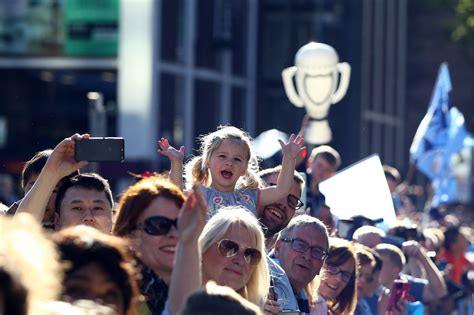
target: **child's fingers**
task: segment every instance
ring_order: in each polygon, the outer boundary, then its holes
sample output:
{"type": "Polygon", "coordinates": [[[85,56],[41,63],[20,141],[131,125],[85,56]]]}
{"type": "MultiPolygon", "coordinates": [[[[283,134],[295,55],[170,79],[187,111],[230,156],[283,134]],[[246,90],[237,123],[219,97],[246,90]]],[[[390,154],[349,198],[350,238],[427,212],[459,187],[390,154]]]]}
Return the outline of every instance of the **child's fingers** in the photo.
{"type": "Polygon", "coordinates": [[[179,148],[179,152],[182,154],[186,153],[185,152],[185,148],[186,147],[182,146],[179,148]]]}
{"type": "Polygon", "coordinates": [[[282,150],[285,146],[285,143],[280,139],[278,139],[278,141],[280,145],[282,148],[282,150]]]}

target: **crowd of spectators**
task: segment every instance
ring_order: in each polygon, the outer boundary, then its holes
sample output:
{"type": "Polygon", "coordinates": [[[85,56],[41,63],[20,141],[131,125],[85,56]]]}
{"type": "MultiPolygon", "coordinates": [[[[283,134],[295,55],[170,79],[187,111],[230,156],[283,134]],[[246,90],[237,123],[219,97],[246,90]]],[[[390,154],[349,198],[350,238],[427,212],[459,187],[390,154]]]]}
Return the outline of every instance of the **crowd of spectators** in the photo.
{"type": "MultiPolygon", "coordinates": [[[[2,192],[0,229],[0,314],[16,315],[31,314],[182,314],[325,314],[473,314],[474,264],[473,231],[468,216],[447,206],[430,212],[417,209],[396,168],[386,166],[384,170],[397,214],[397,224],[385,228],[369,218],[357,216],[343,221],[351,227],[340,234],[338,228],[339,218],[335,217],[318,187],[320,182],[333,176],[341,164],[341,158],[334,148],[328,146],[314,147],[305,163],[307,181],[296,171],[303,152],[303,138],[292,135],[288,142],[280,141],[283,154],[282,165],[257,172],[249,136],[237,128],[224,127],[204,137],[201,156],[186,168],[193,173],[183,173],[184,148],[175,149],[165,138],[160,140],[160,152],[173,162],[170,172],[150,174],[137,179],[123,191],[113,191],[101,174],[80,172],[87,162],[74,160],[74,146],[79,141],[87,141],[90,135],[74,135],[61,141],[54,149],[41,151],[24,164],[21,181],[24,197],[18,198],[11,188],[2,192]]],[[[6,175],[0,178],[4,187],[12,187],[6,175]]]]}

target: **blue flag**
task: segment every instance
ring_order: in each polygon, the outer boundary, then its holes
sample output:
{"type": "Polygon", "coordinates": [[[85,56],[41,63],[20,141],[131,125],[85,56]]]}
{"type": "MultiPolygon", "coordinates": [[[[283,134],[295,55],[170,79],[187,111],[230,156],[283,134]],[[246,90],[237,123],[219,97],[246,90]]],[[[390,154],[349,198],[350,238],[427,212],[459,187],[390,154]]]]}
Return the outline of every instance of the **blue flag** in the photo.
{"type": "MultiPolygon", "coordinates": [[[[417,163],[418,159],[429,152],[436,150],[445,146],[447,142],[448,113],[451,106],[449,100],[449,94],[452,88],[451,81],[447,64],[443,63],[440,67],[438,74],[438,76],[427,113],[422,120],[417,130],[412,144],[410,148],[410,157],[413,163],[417,163]]],[[[431,178],[429,174],[426,175],[431,178]]]]}
{"type": "Polygon", "coordinates": [[[473,142],[472,138],[468,133],[465,127],[464,117],[460,111],[455,107],[451,106],[449,94],[452,87],[447,64],[443,63],[440,68],[429,108],[427,113],[420,124],[415,135],[410,151],[410,156],[412,161],[420,171],[424,173],[432,182],[434,194],[432,204],[433,208],[439,206],[440,204],[458,201],[458,182],[452,163],[453,157],[465,147],[471,147],[473,142]]]}

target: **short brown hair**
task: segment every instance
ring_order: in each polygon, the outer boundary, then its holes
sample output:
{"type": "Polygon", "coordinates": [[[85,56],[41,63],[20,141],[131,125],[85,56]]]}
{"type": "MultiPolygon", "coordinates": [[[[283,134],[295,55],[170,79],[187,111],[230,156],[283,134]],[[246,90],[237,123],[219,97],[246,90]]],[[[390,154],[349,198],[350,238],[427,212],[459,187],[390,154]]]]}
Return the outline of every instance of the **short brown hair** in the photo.
{"type": "MultiPolygon", "coordinates": [[[[37,152],[31,159],[26,162],[23,167],[21,177],[21,186],[23,190],[24,190],[27,183],[31,177],[35,174],[39,175],[45,165],[53,150],[51,149],[47,149],[42,151],[37,152]]],[[[76,171],[65,177],[71,177],[79,174],[79,171],[76,171]]]]}
{"type": "Polygon", "coordinates": [[[312,165],[311,164],[316,157],[319,156],[323,157],[330,165],[334,167],[335,170],[339,168],[341,164],[341,160],[340,155],[335,149],[330,146],[326,145],[322,145],[317,147],[312,150],[310,155],[308,159],[308,165],[312,165]]]}
{"type": "MultiPolygon", "coordinates": [[[[259,177],[265,181],[266,181],[266,178],[274,174],[279,174],[281,171],[282,167],[283,166],[279,165],[274,167],[265,169],[258,172],[259,177]]],[[[304,190],[304,188],[305,182],[302,176],[301,176],[295,169],[293,178],[295,182],[299,184],[302,191],[304,190]]]]}
{"type": "Polygon", "coordinates": [[[103,233],[93,228],[83,225],[79,225],[62,230],[53,234],[51,239],[55,242],[65,267],[65,279],[76,271],[92,263],[97,264],[112,280],[120,289],[123,296],[123,308],[126,315],[134,315],[139,296],[136,281],[135,271],[133,266],[131,253],[128,251],[129,245],[127,241],[121,238],[103,233]]]}
{"type": "Polygon", "coordinates": [[[374,248],[377,253],[381,256],[387,256],[392,263],[394,265],[402,270],[404,265],[405,265],[406,259],[401,249],[391,244],[381,243],[383,244],[379,244],[374,248]]]}

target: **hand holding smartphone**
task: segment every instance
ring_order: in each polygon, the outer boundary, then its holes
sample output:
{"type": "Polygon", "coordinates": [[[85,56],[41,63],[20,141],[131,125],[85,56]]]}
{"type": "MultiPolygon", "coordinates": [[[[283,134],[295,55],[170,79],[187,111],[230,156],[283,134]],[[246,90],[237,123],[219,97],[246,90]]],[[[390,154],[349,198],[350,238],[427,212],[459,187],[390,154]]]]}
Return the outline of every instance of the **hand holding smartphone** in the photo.
{"type": "Polygon", "coordinates": [[[391,289],[388,303],[387,307],[387,311],[394,311],[396,304],[401,300],[406,300],[408,296],[408,292],[410,287],[410,285],[407,280],[401,279],[395,279],[393,282],[392,289],[391,289]]]}
{"type": "Polygon", "coordinates": [[[102,162],[108,161],[106,162],[115,161],[122,162],[124,159],[124,139],[121,137],[93,137],[81,140],[76,142],[74,146],[74,159],[77,161],[102,162]]]}

